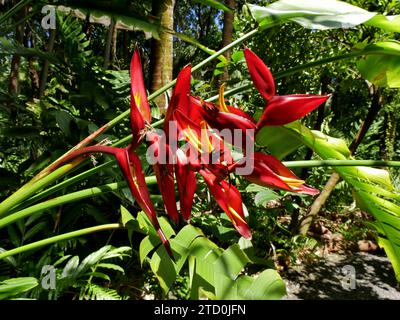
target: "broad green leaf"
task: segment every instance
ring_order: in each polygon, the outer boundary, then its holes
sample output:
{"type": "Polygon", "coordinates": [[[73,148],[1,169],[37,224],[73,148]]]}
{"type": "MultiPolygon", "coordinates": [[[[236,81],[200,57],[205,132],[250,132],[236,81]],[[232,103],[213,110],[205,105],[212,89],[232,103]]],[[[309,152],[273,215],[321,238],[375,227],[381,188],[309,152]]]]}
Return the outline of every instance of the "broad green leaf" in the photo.
{"type": "Polygon", "coordinates": [[[224,251],[218,259],[214,263],[214,268],[216,275],[224,274],[231,279],[235,280],[239,274],[250,260],[244,252],[245,251],[241,250],[238,244],[234,244],[224,251]]]}
{"type": "Polygon", "coordinates": [[[271,269],[265,270],[253,280],[252,284],[247,288],[247,290],[243,288],[243,284],[241,287],[242,299],[251,300],[277,300],[282,298],[286,293],[286,288],[285,284],[279,275],[276,271],[271,269]]]}
{"type": "Polygon", "coordinates": [[[357,63],[357,67],[364,78],[377,86],[383,87],[398,88],[400,87],[400,56],[378,55],[369,55],[360,59],[357,63]]]}
{"type": "Polygon", "coordinates": [[[5,280],[1,282],[0,283],[0,300],[10,298],[19,294],[23,293],[32,289],[38,286],[38,284],[39,284],[37,279],[32,277],[21,277],[19,278],[13,278],[5,280]]]}
{"type": "Polygon", "coordinates": [[[177,275],[174,263],[169,256],[164,246],[160,246],[157,250],[153,255],[150,262],[151,269],[156,276],[159,281],[160,285],[164,292],[164,294],[167,294],[171,286],[175,280],[177,275]]]}
{"type": "Polygon", "coordinates": [[[158,218],[160,226],[163,231],[165,235],[168,239],[175,235],[176,234],[174,230],[169,222],[166,217],[163,216],[158,218]]]}
{"type": "Polygon", "coordinates": [[[189,262],[191,278],[191,299],[198,299],[199,295],[199,289],[202,288],[207,291],[214,292],[214,269],[213,264],[218,258],[221,254],[223,250],[216,245],[205,237],[197,237],[192,243],[190,247],[190,255],[189,262]]]}
{"type": "Polygon", "coordinates": [[[63,262],[71,257],[71,255],[68,255],[64,256],[57,260],[53,265],[55,267],[58,265],[63,263],[63,262]]]}
{"type": "Polygon", "coordinates": [[[133,232],[135,230],[139,230],[139,224],[138,222],[125,207],[121,205],[120,207],[121,215],[121,219],[122,225],[128,229],[128,236],[130,241],[131,241],[133,232]]]}
{"type": "Polygon", "coordinates": [[[400,195],[394,193],[383,188],[378,185],[367,182],[360,181],[357,179],[352,179],[351,185],[358,190],[363,190],[368,192],[369,193],[380,195],[389,198],[394,198],[398,200],[400,200],[400,195]]]}
{"type": "Polygon", "coordinates": [[[345,2],[333,0],[279,0],[265,7],[248,4],[249,9],[255,20],[262,26],[267,26],[290,21],[295,22],[306,28],[323,30],[327,29],[344,28],[349,28],[354,27],[367,21],[374,17],[376,13],[367,11],[361,8],[349,4],[345,2]]]}
{"type": "Polygon", "coordinates": [[[237,300],[239,299],[237,293],[237,287],[238,283],[230,277],[226,276],[226,274],[222,273],[218,273],[220,274],[215,274],[215,280],[214,284],[215,288],[215,295],[217,299],[226,300],[237,300]]]}
{"type": "Polygon", "coordinates": [[[139,254],[140,262],[142,266],[144,261],[148,255],[153,249],[161,244],[161,240],[156,236],[152,235],[148,235],[140,242],[139,249],[139,254]]]}
{"type": "Polygon", "coordinates": [[[393,186],[390,177],[389,172],[385,170],[369,167],[357,166],[359,167],[356,167],[358,177],[371,182],[382,185],[383,186],[390,191],[393,190],[393,186]]]}
{"type": "Polygon", "coordinates": [[[279,159],[283,159],[283,158],[299,148],[302,144],[301,140],[296,133],[293,133],[292,130],[288,129],[283,126],[266,126],[260,130],[256,137],[256,142],[262,146],[267,146],[270,153],[279,159]]]}
{"type": "Polygon", "coordinates": [[[377,27],[387,32],[400,32],[400,17],[399,15],[393,16],[385,16],[381,14],[378,14],[364,24],[372,26],[377,27]]]}
{"type": "Polygon", "coordinates": [[[71,134],[70,127],[71,122],[75,119],[73,117],[69,112],[62,110],[58,110],[54,111],[56,121],[58,125],[65,135],[67,135],[67,136],[71,134]]]}
{"type": "Polygon", "coordinates": [[[357,63],[358,68],[363,77],[378,86],[396,88],[400,86],[400,77],[398,77],[400,57],[400,42],[394,41],[383,41],[365,46],[364,43],[357,44],[355,47],[360,49],[366,54],[357,63]]]}
{"type": "Polygon", "coordinates": [[[200,236],[204,236],[200,229],[196,228],[191,225],[186,225],[176,236],[176,237],[171,240],[171,248],[174,254],[175,261],[176,267],[177,272],[179,272],[186,260],[190,252],[190,247],[193,241],[200,236]]]}

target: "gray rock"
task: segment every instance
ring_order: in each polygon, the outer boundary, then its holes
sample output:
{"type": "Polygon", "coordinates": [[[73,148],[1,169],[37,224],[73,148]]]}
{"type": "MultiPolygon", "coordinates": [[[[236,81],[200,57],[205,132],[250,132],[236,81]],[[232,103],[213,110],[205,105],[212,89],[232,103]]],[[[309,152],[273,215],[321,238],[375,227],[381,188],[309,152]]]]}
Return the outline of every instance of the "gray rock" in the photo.
{"type": "Polygon", "coordinates": [[[334,299],[357,300],[374,300],[381,299],[400,300],[400,288],[399,284],[396,280],[391,264],[387,258],[367,253],[360,252],[350,256],[346,256],[338,254],[329,254],[316,263],[305,265],[295,266],[282,276],[287,286],[287,294],[284,299],[288,300],[307,299],[334,299]]]}

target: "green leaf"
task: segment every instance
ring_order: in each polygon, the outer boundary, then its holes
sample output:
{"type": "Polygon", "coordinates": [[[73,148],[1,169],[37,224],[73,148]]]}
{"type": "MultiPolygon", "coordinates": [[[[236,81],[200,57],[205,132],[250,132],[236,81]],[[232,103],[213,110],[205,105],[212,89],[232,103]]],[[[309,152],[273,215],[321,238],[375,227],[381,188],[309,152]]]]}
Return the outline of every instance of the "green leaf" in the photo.
{"type": "Polygon", "coordinates": [[[357,67],[363,77],[369,81],[377,86],[383,87],[396,88],[400,88],[400,56],[378,55],[369,55],[360,59],[357,63],[357,67]]]}
{"type": "Polygon", "coordinates": [[[364,24],[372,26],[377,27],[387,32],[400,32],[400,17],[399,15],[393,16],[385,16],[381,14],[378,14],[364,24]]]}
{"type": "MultiPolygon", "coordinates": [[[[4,258],[4,262],[5,261],[11,265],[11,266],[15,267],[17,266],[17,262],[15,258],[11,256],[4,258]]],[[[8,250],[4,250],[6,249],[0,247],[0,254],[5,252],[8,250]]]]}
{"type": "Polygon", "coordinates": [[[57,11],[62,12],[66,14],[70,14],[76,17],[84,20],[89,13],[90,17],[90,21],[93,23],[101,24],[109,27],[112,17],[116,22],[116,27],[120,29],[131,30],[139,30],[151,34],[154,38],[159,39],[160,25],[157,21],[151,21],[150,18],[138,16],[129,16],[121,14],[117,12],[112,12],[112,8],[107,11],[95,9],[95,10],[72,5],[68,7],[62,6],[57,6],[57,11]]]}
{"type": "Polygon", "coordinates": [[[19,294],[23,293],[32,289],[38,286],[38,284],[39,284],[37,279],[32,277],[22,277],[18,278],[13,278],[5,280],[1,282],[0,283],[0,300],[3,299],[10,298],[19,294]]]}
{"type": "Polygon", "coordinates": [[[90,268],[99,262],[104,256],[111,248],[111,245],[107,245],[88,255],[82,262],[76,270],[71,276],[75,278],[87,271],[90,268]]]}
{"type": "Polygon", "coordinates": [[[289,129],[288,129],[283,126],[266,126],[259,131],[256,137],[256,142],[262,146],[268,147],[269,152],[273,155],[279,159],[282,159],[299,148],[302,144],[302,140],[298,136],[289,129]]]}
{"type": "Polygon", "coordinates": [[[265,7],[261,7],[256,5],[247,5],[253,17],[262,26],[276,25],[278,23],[290,22],[295,22],[306,28],[323,30],[327,29],[344,28],[351,28],[368,21],[376,15],[376,13],[367,11],[356,6],[351,5],[345,2],[333,0],[279,0],[265,7]]]}
{"type": "Polygon", "coordinates": [[[71,258],[66,265],[63,270],[61,278],[66,278],[71,277],[75,274],[79,264],[79,257],[77,256],[75,256],[71,258]]]}
{"type": "Polygon", "coordinates": [[[266,207],[268,202],[272,200],[275,200],[280,198],[280,195],[270,189],[265,187],[264,190],[261,191],[256,194],[255,199],[255,205],[258,206],[266,207]]]}
{"type": "Polygon", "coordinates": [[[241,250],[238,244],[235,244],[226,249],[214,264],[214,269],[216,274],[223,274],[229,277],[230,279],[235,280],[239,274],[250,260],[244,252],[245,251],[241,250]]]}
{"type": "Polygon", "coordinates": [[[219,10],[223,10],[225,12],[231,12],[232,10],[219,1],[213,0],[192,0],[195,2],[200,3],[204,5],[212,7],[219,10]]]}
{"type": "Polygon", "coordinates": [[[156,276],[159,281],[160,285],[164,292],[164,294],[167,294],[171,286],[176,278],[177,274],[174,263],[169,256],[164,246],[160,246],[157,250],[153,255],[150,262],[151,269],[156,276]]]}
{"type": "Polygon", "coordinates": [[[189,255],[190,251],[190,247],[193,241],[200,236],[204,236],[200,229],[196,228],[191,225],[186,225],[176,236],[176,237],[171,240],[171,248],[174,254],[176,268],[177,272],[179,272],[186,260],[189,255]]]}
{"type": "Polygon", "coordinates": [[[88,277],[92,276],[95,277],[102,279],[106,281],[111,281],[111,278],[106,274],[101,272],[97,272],[98,271],[94,272],[91,272],[84,275],[88,277]]]}
{"type": "Polygon", "coordinates": [[[139,224],[138,222],[125,207],[121,205],[120,207],[121,215],[121,219],[122,225],[128,229],[128,236],[130,241],[131,241],[133,232],[136,230],[139,230],[139,224]]]}
{"type": "Polygon", "coordinates": [[[25,233],[24,237],[24,241],[29,239],[33,237],[33,236],[47,227],[47,223],[46,221],[42,221],[35,225],[25,233]]]}
{"type": "Polygon", "coordinates": [[[139,255],[141,266],[143,266],[143,263],[146,258],[151,251],[155,248],[161,244],[159,237],[152,235],[148,235],[140,242],[139,249],[139,255]]]}
{"type": "Polygon", "coordinates": [[[115,264],[107,263],[101,263],[97,264],[97,267],[100,268],[111,269],[122,273],[123,275],[125,272],[125,270],[120,266],[115,264]]]}
{"type": "Polygon", "coordinates": [[[71,122],[74,120],[74,119],[71,114],[63,110],[56,110],[58,111],[54,111],[56,121],[61,130],[63,131],[66,136],[67,134],[67,136],[71,134],[70,127],[71,122]]]}
{"type": "Polygon", "coordinates": [[[277,300],[282,298],[286,293],[286,288],[285,284],[279,275],[276,271],[271,269],[267,269],[260,274],[252,281],[251,286],[247,278],[244,283],[241,283],[240,288],[241,298],[248,300],[277,300]]]}

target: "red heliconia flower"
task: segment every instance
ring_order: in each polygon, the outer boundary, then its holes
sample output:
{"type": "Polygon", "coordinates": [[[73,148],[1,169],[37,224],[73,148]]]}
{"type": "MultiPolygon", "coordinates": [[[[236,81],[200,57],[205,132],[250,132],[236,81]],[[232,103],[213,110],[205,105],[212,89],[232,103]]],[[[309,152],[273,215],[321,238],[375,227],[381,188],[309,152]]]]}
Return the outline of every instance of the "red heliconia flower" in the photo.
{"type": "Polygon", "coordinates": [[[164,204],[167,215],[177,224],[179,223],[179,215],[176,204],[175,193],[174,170],[174,166],[170,161],[171,157],[171,153],[168,144],[164,141],[162,141],[160,136],[156,132],[152,131],[147,133],[147,139],[153,147],[154,155],[157,158],[162,153],[165,157],[166,163],[154,163],[152,167],[156,177],[159,188],[160,189],[164,204]]]}
{"type": "Polygon", "coordinates": [[[315,109],[323,103],[329,98],[329,95],[315,95],[299,94],[279,96],[275,94],[275,85],[273,77],[269,69],[257,55],[249,49],[245,47],[244,54],[250,75],[255,86],[262,96],[266,101],[266,106],[264,111],[257,124],[258,130],[265,126],[282,125],[292,122],[301,118],[315,109]]]}
{"type": "Polygon", "coordinates": [[[249,239],[252,237],[250,229],[246,221],[244,216],[242,199],[240,193],[237,188],[225,181],[226,180],[220,181],[210,172],[206,169],[199,170],[199,172],[203,177],[208,186],[210,191],[218,204],[221,208],[228,216],[236,229],[244,238],[249,239]]]}
{"type": "MultiPolygon", "coordinates": [[[[167,251],[172,257],[172,252],[168,240],[164,234],[159,224],[154,206],[151,201],[149,192],[145,181],[145,177],[139,157],[134,151],[143,136],[143,130],[146,124],[151,122],[151,115],[144,84],[139,54],[137,48],[133,55],[130,67],[131,83],[131,105],[130,114],[132,134],[133,136],[132,142],[127,148],[120,148],[98,145],[78,149],[70,153],[57,164],[59,166],[78,157],[99,153],[103,153],[113,155],[116,159],[119,166],[134,198],[145,213],[154,227],[167,251]]],[[[161,171],[159,176],[162,176],[161,171]]]]}
{"type": "Polygon", "coordinates": [[[191,114],[189,97],[190,91],[191,67],[190,63],[182,69],[179,73],[177,79],[176,84],[174,88],[164,121],[164,130],[168,133],[168,125],[169,121],[173,119],[173,114],[176,110],[180,110],[183,114],[189,117],[191,114]]]}
{"type": "MultiPolygon", "coordinates": [[[[305,194],[314,195],[319,194],[318,190],[305,185],[305,181],[299,178],[289,169],[281,163],[278,159],[273,156],[258,152],[256,152],[252,155],[254,165],[252,173],[247,175],[242,176],[251,182],[264,186],[305,194]]],[[[229,168],[231,170],[238,166],[237,163],[229,168]]]]}
{"type": "Polygon", "coordinates": [[[134,198],[148,217],[158,234],[162,242],[170,255],[172,256],[172,252],[170,248],[169,243],[160,226],[157,218],[155,209],[151,201],[149,192],[145,181],[145,177],[140,160],[134,151],[133,147],[130,145],[126,148],[120,148],[97,145],[95,146],[91,146],[76,150],[67,155],[59,165],[61,165],[81,156],[88,156],[92,154],[100,153],[113,155],[116,159],[119,166],[134,198]]]}
{"type": "Polygon", "coordinates": [[[244,112],[236,108],[222,109],[210,102],[206,102],[194,97],[190,97],[192,102],[191,106],[195,109],[195,114],[199,114],[211,127],[220,130],[226,129],[230,130],[239,129],[245,132],[248,130],[255,130],[256,126],[253,119],[247,115],[244,116],[244,112]]]}
{"type": "MultiPolygon", "coordinates": [[[[175,154],[176,160],[175,166],[166,166],[169,174],[171,175],[175,174],[178,189],[180,206],[180,210],[182,217],[185,221],[189,221],[190,219],[194,196],[196,189],[197,182],[195,173],[192,169],[191,164],[187,162],[186,156],[180,156],[180,150],[170,150],[175,154]]],[[[190,102],[189,98],[190,90],[191,65],[187,65],[179,73],[167,111],[164,124],[164,131],[169,134],[169,125],[170,121],[176,121],[182,124],[189,123],[181,118],[191,117],[192,111],[190,108],[190,102]]],[[[187,139],[194,139],[200,131],[198,130],[196,125],[192,125],[192,129],[189,125],[185,125],[177,129],[188,134],[187,139]],[[193,130],[197,130],[197,132],[193,132],[193,130]]],[[[170,193],[169,197],[172,198],[172,190],[168,191],[170,193]]],[[[175,194],[173,198],[175,202],[175,194]]]]}
{"type": "Polygon", "coordinates": [[[151,122],[151,115],[150,106],[148,101],[146,92],[144,84],[143,76],[139,53],[138,49],[135,49],[130,65],[131,88],[130,92],[131,100],[131,106],[130,119],[133,138],[132,141],[132,146],[135,147],[137,146],[142,136],[142,130],[145,128],[145,124],[151,122]]]}
{"type": "Polygon", "coordinates": [[[266,101],[270,100],[275,94],[275,83],[272,74],[269,69],[259,57],[253,52],[250,49],[246,48],[244,50],[244,54],[248,69],[254,84],[254,85],[261,95],[266,101]]]}

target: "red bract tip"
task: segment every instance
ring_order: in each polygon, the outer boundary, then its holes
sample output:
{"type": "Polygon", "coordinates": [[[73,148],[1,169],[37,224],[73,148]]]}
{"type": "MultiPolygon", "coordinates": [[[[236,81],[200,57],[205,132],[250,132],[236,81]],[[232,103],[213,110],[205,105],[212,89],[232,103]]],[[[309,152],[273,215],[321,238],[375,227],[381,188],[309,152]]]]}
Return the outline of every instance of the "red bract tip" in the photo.
{"type": "Polygon", "coordinates": [[[268,101],[275,95],[275,85],[273,77],[269,69],[259,57],[253,52],[247,48],[244,50],[244,54],[248,69],[254,85],[260,93],[264,99],[268,101]]]}
{"type": "Polygon", "coordinates": [[[145,126],[145,122],[150,123],[151,121],[151,115],[150,106],[147,97],[147,95],[144,84],[142,69],[139,52],[138,49],[135,49],[131,62],[130,66],[131,88],[131,125],[133,137],[132,143],[133,147],[137,145],[139,141],[141,136],[141,132],[145,126]]]}
{"type": "Polygon", "coordinates": [[[189,221],[190,219],[193,202],[194,195],[196,191],[197,183],[196,175],[194,171],[192,171],[189,165],[188,160],[181,150],[178,150],[177,155],[177,163],[175,166],[175,174],[178,188],[180,205],[180,209],[182,216],[185,221],[189,221]]]}
{"type": "Polygon", "coordinates": [[[266,170],[264,174],[271,171],[279,180],[283,182],[286,186],[282,187],[275,185],[277,187],[281,189],[288,190],[294,192],[302,193],[311,195],[315,195],[320,192],[316,189],[312,188],[305,185],[303,180],[298,177],[280,161],[273,156],[257,152],[254,155],[254,162],[258,167],[263,168],[267,167],[270,170],[266,170]]]}
{"type": "Polygon", "coordinates": [[[258,130],[265,126],[274,126],[287,124],[301,118],[315,109],[323,103],[329,98],[329,95],[315,95],[298,94],[294,95],[275,96],[270,100],[268,101],[265,109],[257,124],[258,130]]]}
{"type": "Polygon", "coordinates": [[[182,69],[178,75],[176,82],[167,111],[165,118],[165,123],[164,128],[168,131],[168,123],[172,118],[172,116],[175,110],[179,110],[186,116],[190,117],[190,103],[189,99],[190,91],[191,69],[191,65],[188,65],[182,69]]]}
{"type": "Polygon", "coordinates": [[[221,208],[228,216],[236,229],[244,238],[249,239],[252,237],[250,229],[246,222],[244,214],[243,209],[242,199],[240,193],[237,188],[230,184],[225,181],[218,182],[216,178],[213,174],[206,170],[200,170],[199,172],[203,177],[216,201],[221,208]]]}

